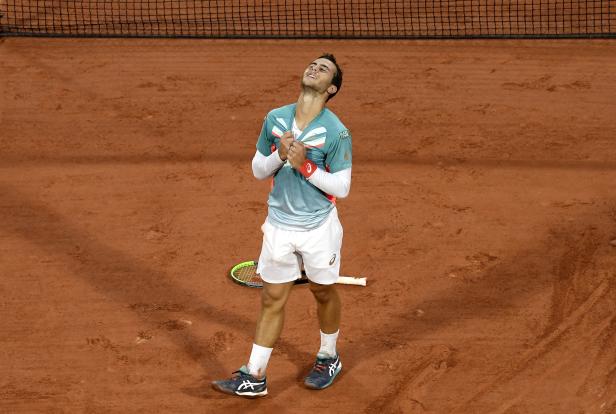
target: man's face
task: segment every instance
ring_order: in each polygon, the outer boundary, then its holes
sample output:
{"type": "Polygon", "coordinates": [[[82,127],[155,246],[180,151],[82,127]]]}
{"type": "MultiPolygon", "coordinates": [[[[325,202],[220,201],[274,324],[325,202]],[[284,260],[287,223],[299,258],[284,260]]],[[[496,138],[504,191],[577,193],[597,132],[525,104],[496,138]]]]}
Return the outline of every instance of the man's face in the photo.
{"type": "Polygon", "coordinates": [[[319,58],[314,61],[308,66],[304,72],[302,80],[302,86],[310,88],[321,93],[327,91],[331,94],[336,91],[336,87],[331,83],[336,70],[335,65],[327,59],[323,58],[319,58]]]}

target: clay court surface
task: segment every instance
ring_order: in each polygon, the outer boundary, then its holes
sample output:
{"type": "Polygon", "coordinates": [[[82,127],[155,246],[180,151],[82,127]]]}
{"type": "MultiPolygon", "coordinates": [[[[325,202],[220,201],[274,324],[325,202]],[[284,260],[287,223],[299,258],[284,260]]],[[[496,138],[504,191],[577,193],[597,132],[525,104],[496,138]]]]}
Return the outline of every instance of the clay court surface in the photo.
{"type": "Polygon", "coordinates": [[[13,413],[307,413],[616,413],[616,250],[609,241],[616,238],[616,58],[614,41],[300,41],[98,40],[7,38],[0,40],[1,117],[0,132],[0,412],[13,413]],[[355,150],[351,195],[337,204],[345,230],[342,274],[368,277],[368,287],[341,286],[344,309],[339,349],[345,367],[336,385],[319,393],[301,387],[319,345],[315,306],[307,286],[296,286],[288,305],[285,329],[268,368],[270,396],[254,402],[214,393],[209,384],[248,362],[260,291],[234,285],[225,275],[232,264],[258,257],[269,183],[253,179],[250,164],[263,117],[270,109],[295,101],[304,66],[322,51],[334,52],[345,70],[344,87],[330,105],[352,131],[355,150]]]}

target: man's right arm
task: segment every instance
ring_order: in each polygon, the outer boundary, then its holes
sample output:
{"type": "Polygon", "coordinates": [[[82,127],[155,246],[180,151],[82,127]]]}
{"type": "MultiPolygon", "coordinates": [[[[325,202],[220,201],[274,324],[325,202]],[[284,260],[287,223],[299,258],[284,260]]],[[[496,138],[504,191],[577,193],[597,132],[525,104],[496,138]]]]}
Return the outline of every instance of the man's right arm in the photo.
{"type": "Polygon", "coordinates": [[[257,179],[262,180],[272,176],[277,171],[281,168],[285,161],[280,158],[278,149],[268,156],[263,155],[258,149],[253,158],[252,162],[252,166],[253,174],[257,179]]]}

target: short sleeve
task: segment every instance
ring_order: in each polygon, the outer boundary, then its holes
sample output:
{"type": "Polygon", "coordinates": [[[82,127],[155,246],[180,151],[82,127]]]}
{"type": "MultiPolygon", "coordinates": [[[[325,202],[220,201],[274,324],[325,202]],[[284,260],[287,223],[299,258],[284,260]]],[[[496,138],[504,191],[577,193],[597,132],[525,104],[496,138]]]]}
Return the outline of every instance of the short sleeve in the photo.
{"type": "Polygon", "coordinates": [[[330,172],[335,173],[352,167],[352,138],[349,130],[344,129],[332,137],[328,137],[328,140],[331,140],[327,150],[326,160],[326,164],[328,167],[330,172]]]}
{"type": "Polygon", "coordinates": [[[265,156],[269,156],[273,152],[271,148],[273,143],[272,139],[271,130],[271,123],[269,120],[269,116],[266,116],[264,119],[262,128],[256,146],[258,151],[265,156]]]}

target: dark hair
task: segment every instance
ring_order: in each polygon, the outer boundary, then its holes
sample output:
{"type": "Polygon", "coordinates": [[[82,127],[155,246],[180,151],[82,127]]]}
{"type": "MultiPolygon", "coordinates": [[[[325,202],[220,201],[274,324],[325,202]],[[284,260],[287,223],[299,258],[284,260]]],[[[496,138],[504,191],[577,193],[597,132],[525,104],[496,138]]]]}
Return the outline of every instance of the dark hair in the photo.
{"type": "Polygon", "coordinates": [[[327,101],[334,97],[339,91],[341,87],[343,78],[343,74],[341,69],[337,63],[335,58],[333,54],[328,53],[324,53],[320,58],[326,59],[332,62],[336,68],[336,72],[333,77],[332,84],[338,88],[334,93],[329,95],[327,101]]]}

